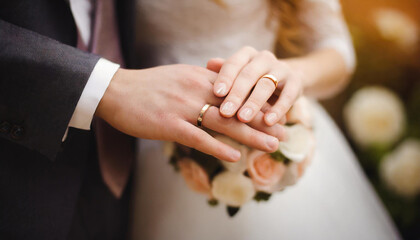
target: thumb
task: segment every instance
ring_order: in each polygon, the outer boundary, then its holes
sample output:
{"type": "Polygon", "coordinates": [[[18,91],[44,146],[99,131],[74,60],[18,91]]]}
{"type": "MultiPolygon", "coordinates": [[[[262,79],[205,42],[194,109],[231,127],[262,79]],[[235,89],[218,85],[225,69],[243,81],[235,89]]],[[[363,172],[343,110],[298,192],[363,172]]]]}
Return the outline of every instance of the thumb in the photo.
{"type": "Polygon", "coordinates": [[[207,69],[217,73],[219,73],[220,70],[225,61],[225,59],[221,58],[211,58],[207,63],[207,69]]]}

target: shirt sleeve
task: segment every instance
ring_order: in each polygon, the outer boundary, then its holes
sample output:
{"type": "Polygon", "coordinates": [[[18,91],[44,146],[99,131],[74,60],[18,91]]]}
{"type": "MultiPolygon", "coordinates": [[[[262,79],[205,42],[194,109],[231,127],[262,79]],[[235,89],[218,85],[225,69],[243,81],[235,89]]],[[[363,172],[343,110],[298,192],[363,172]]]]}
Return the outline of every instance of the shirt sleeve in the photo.
{"type": "MultiPolygon", "coordinates": [[[[72,127],[85,130],[90,130],[91,123],[95,112],[97,107],[110,83],[111,80],[118,69],[119,69],[120,65],[109,61],[101,57],[97,63],[94,68],[88,80],[79,100],[77,104],[74,112],[69,123],[68,127],[72,127]]],[[[63,142],[65,139],[67,134],[67,130],[63,138],[63,142]]]]}
{"type": "Polygon", "coordinates": [[[335,49],[339,53],[340,53],[344,60],[348,71],[350,72],[354,71],[356,63],[354,50],[351,37],[349,32],[341,10],[341,6],[339,0],[303,0],[300,9],[299,18],[302,22],[305,28],[305,46],[307,51],[329,48],[335,49]]]}

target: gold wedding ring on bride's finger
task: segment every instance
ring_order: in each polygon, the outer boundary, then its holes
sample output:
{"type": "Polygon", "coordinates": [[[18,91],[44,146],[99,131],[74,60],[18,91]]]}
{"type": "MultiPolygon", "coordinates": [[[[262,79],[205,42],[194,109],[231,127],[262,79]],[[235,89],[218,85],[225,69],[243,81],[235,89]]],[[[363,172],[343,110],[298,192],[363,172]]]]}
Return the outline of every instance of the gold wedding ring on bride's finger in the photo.
{"type": "Polygon", "coordinates": [[[263,76],[259,79],[261,79],[265,78],[271,80],[274,84],[276,89],[279,81],[275,76],[270,74],[267,74],[263,76]]]}
{"type": "Polygon", "coordinates": [[[202,123],[204,115],[208,109],[209,109],[211,105],[209,104],[205,104],[202,108],[197,119],[197,125],[198,127],[202,127],[202,123]]]}

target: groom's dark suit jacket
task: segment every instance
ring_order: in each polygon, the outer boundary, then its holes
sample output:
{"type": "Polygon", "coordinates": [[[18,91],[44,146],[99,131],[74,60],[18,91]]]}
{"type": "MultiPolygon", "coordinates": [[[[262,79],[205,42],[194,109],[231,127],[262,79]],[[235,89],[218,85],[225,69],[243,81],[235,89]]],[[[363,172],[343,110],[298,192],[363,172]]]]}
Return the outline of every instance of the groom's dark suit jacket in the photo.
{"type": "MultiPolygon", "coordinates": [[[[95,143],[92,131],[84,131],[70,128],[66,142],[62,143],[62,139],[80,96],[93,68],[98,60],[99,56],[83,52],[75,48],[77,40],[77,30],[68,2],[64,0],[0,0],[0,239],[66,239],[71,226],[76,206],[89,162],[96,157],[95,143]]],[[[118,0],[116,5],[123,52],[127,65],[130,66],[130,57],[133,28],[133,0],[118,0]]]]}

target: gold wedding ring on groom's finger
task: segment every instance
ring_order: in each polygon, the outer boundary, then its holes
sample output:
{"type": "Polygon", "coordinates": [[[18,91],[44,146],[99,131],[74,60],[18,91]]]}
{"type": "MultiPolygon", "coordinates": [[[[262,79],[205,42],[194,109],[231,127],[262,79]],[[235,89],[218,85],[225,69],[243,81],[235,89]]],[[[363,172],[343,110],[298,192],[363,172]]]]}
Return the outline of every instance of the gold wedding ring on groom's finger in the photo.
{"type": "Polygon", "coordinates": [[[202,127],[202,123],[204,115],[208,109],[209,109],[211,105],[209,104],[205,104],[202,108],[197,119],[197,125],[198,127],[202,127]]]}
{"type": "Polygon", "coordinates": [[[259,79],[261,79],[266,78],[270,80],[275,84],[275,87],[276,89],[279,81],[275,76],[270,74],[267,74],[263,76],[259,79]]]}

